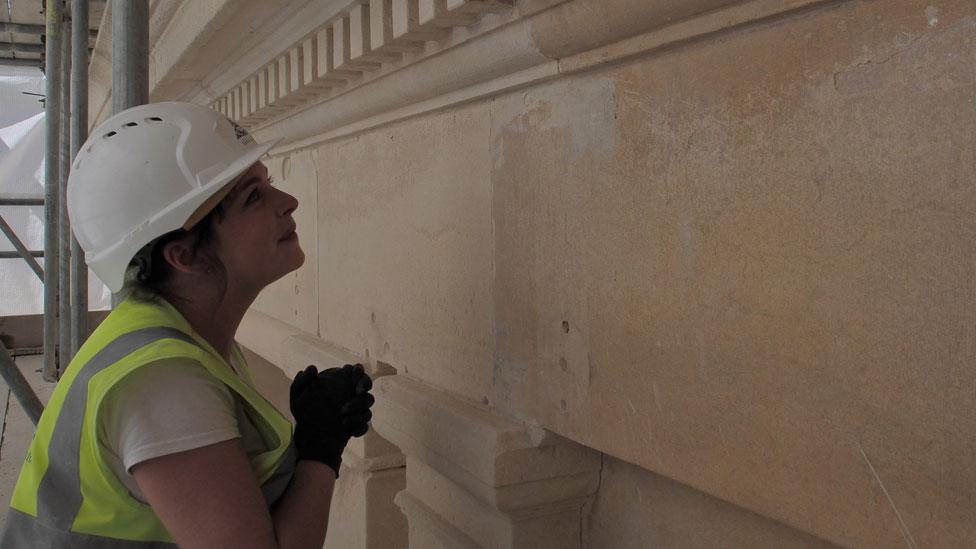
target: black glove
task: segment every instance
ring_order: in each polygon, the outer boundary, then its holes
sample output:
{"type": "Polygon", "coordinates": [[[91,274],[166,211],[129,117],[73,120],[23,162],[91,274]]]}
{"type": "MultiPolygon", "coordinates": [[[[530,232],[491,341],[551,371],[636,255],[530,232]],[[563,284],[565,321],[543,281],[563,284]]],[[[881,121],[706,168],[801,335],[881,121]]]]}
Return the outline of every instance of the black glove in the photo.
{"type": "Polygon", "coordinates": [[[315,366],[310,366],[296,376],[290,388],[290,407],[296,422],[294,441],[298,454],[298,459],[308,459],[322,462],[334,469],[337,477],[341,463],[341,455],[350,437],[364,435],[368,430],[368,423],[372,416],[370,409],[375,400],[369,391],[373,383],[360,364],[355,364],[318,372],[315,366]]]}

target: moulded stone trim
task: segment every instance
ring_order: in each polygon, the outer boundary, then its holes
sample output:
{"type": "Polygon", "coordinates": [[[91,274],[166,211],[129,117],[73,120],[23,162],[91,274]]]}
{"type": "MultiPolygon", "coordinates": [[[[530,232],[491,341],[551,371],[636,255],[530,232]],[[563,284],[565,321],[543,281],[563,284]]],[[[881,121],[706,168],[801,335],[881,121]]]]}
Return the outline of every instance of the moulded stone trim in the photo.
{"type": "Polygon", "coordinates": [[[471,24],[476,21],[476,17],[470,14],[462,12],[459,10],[449,11],[446,0],[419,0],[419,25],[423,28],[448,28],[458,25],[466,26],[471,24]]]}
{"type": "MultiPolygon", "coordinates": [[[[381,67],[382,60],[377,61],[366,59],[361,55],[353,57],[352,52],[354,45],[352,31],[352,17],[350,12],[350,17],[345,17],[333,23],[333,63],[337,70],[348,70],[358,72],[375,70],[381,67]]],[[[360,20],[356,37],[360,43],[355,43],[355,49],[361,53],[366,46],[367,36],[363,35],[362,21],[360,20]]]]}
{"type": "Polygon", "coordinates": [[[400,58],[400,52],[381,48],[374,52],[371,19],[371,9],[369,4],[361,4],[353,7],[349,12],[349,59],[380,64],[400,58]]]}
{"type": "Polygon", "coordinates": [[[418,460],[409,459],[406,471],[406,492],[424,503],[427,509],[477,543],[482,547],[559,548],[572,547],[573,542],[579,539],[579,519],[582,509],[596,489],[596,484],[583,487],[566,498],[567,488],[554,481],[547,485],[529,484],[535,493],[532,503],[516,508],[504,508],[483,500],[462,486],[455,483],[435,469],[418,460]]]}
{"type": "Polygon", "coordinates": [[[378,400],[374,408],[374,429],[401,449],[406,457],[406,490],[398,494],[395,500],[407,516],[412,547],[572,547],[580,537],[580,513],[598,488],[602,460],[598,452],[538,428],[511,421],[406,377],[398,375],[381,378],[373,386],[378,400]]]}
{"type": "MultiPolygon", "coordinates": [[[[559,3],[550,9],[524,14],[515,11],[512,18],[492,28],[480,32],[435,55],[422,57],[400,65],[380,78],[359,82],[327,97],[318,97],[299,113],[287,113],[254,128],[253,132],[258,140],[280,139],[279,145],[271,152],[276,155],[313,146],[405,118],[533,85],[559,75],[582,71],[750,25],[761,24],[805,11],[836,4],[838,0],[752,0],[742,3],[729,0],[697,0],[694,4],[706,11],[686,17],[672,23],[655,19],[658,9],[649,9],[644,2],[620,0],[576,0],[559,3]],[[593,21],[579,17],[578,12],[613,15],[614,21],[634,20],[632,27],[603,29],[602,33],[613,39],[590,47],[593,21]],[[643,33],[631,31],[644,27],[643,33]]],[[[388,23],[373,9],[372,38],[388,23]]],[[[379,7],[388,0],[374,0],[379,7]]]]}
{"type": "MultiPolygon", "coordinates": [[[[374,408],[374,427],[386,438],[399,446],[404,453],[422,461],[486,501],[506,509],[512,509],[532,500],[531,492],[557,478],[562,486],[578,493],[595,490],[600,462],[599,453],[540,428],[514,422],[472,405],[401,375],[379,378],[374,385],[377,402],[374,408]]],[[[572,498],[569,492],[558,499],[572,498]]]]}
{"type": "Polygon", "coordinates": [[[324,81],[333,82],[341,85],[360,76],[361,72],[352,70],[336,66],[335,44],[336,42],[334,26],[330,25],[316,33],[315,37],[317,53],[316,77],[324,81]]]}
{"type": "Polygon", "coordinates": [[[406,52],[420,52],[424,46],[424,41],[407,36],[395,38],[393,32],[393,13],[392,0],[369,0],[370,46],[372,51],[388,53],[394,55],[406,52]]]}
{"type": "MultiPolygon", "coordinates": [[[[239,327],[238,338],[242,341],[246,341],[248,349],[275,365],[289,378],[310,365],[316,365],[320,370],[341,366],[345,364],[362,363],[373,380],[397,373],[389,367],[382,364],[372,364],[349,351],[335,346],[264,313],[250,309],[239,327]]],[[[348,465],[366,471],[373,471],[404,466],[404,458],[398,448],[372,430],[365,437],[352,439],[347,446],[350,461],[348,465]]]]}
{"type": "Polygon", "coordinates": [[[230,109],[229,115],[242,125],[249,126],[279,115],[283,111],[307,102],[312,98],[361,78],[363,74],[379,69],[383,63],[399,59],[402,52],[421,52],[425,41],[442,39],[448,35],[453,27],[473,25],[485,13],[511,8],[514,0],[442,0],[431,2],[416,0],[355,0],[336,16],[289,47],[273,61],[250,75],[224,95],[211,101],[211,107],[220,111],[224,97],[243,93],[239,109],[230,109]],[[269,72],[271,65],[275,65],[276,85],[275,101],[260,102],[261,93],[258,89],[258,78],[260,74],[269,72]],[[425,15],[421,21],[421,4],[425,15]]]}

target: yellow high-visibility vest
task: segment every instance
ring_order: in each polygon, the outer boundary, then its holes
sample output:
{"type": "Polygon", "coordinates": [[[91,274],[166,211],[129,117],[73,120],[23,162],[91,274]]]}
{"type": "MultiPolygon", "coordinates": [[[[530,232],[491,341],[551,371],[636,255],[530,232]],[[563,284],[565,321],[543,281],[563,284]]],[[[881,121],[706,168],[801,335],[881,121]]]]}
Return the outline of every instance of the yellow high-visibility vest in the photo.
{"type": "MultiPolygon", "coordinates": [[[[0,543],[1,549],[19,549],[28,547],[117,548],[175,547],[172,537],[149,506],[133,498],[108,465],[98,439],[100,405],[113,386],[131,372],[156,360],[178,358],[197,361],[241,398],[252,411],[256,427],[271,450],[249,457],[251,466],[270,507],[282,496],[294,471],[295,461],[291,422],[252,387],[237,376],[225,361],[166,300],[150,303],[129,299],[122,302],[97,328],[66,369],[42,415],[16,485],[0,543]]],[[[240,364],[246,364],[235,347],[240,364]]]]}

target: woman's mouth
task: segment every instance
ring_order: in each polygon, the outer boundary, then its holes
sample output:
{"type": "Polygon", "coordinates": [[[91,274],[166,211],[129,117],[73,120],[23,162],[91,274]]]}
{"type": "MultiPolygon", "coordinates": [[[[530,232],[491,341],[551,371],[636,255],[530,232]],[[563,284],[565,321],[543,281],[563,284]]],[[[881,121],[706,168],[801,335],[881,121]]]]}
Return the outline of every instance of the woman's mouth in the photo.
{"type": "Polygon", "coordinates": [[[297,232],[294,230],[290,230],[286,235],[279,239],[280,242],[284,242],[293,240],[297,239],[297,232]]]}

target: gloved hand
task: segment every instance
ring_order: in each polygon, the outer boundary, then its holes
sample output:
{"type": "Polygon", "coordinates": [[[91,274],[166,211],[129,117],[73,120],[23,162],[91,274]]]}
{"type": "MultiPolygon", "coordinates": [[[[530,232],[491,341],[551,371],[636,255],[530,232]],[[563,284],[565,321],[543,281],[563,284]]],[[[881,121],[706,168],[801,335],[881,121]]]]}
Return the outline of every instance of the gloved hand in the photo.
{"type": "Polygon", "coordinates": [[[368,430],[368,423],[372,416],[370,409],[375,400],[369,392],[373,383],[360,364],[355,364],[318,372],[316,366],[309,366],[295,377],[290,390],[290,407],[296,422],[294,441],[298,454],[298,459],[308,459],[322,462],[334,469],[337,477],[341,463],[341,455],[350,437],[364,435],[368,430]]]}

